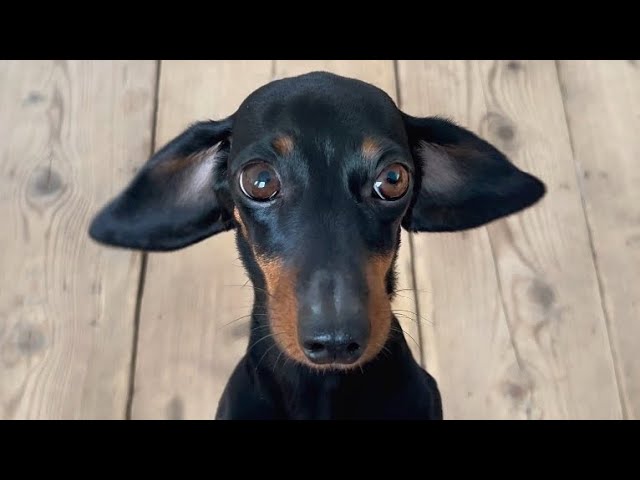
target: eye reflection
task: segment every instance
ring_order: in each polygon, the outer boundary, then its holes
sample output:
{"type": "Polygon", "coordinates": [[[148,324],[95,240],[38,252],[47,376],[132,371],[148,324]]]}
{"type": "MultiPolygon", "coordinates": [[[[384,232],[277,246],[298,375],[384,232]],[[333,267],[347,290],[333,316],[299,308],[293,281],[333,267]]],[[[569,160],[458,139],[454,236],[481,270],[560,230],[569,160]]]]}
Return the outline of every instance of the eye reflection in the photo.
{"type": "Polygon", "coordinates": [[[240,177],[240,185],[241,189],[246,196],[257,201],[265,201],[274,197],[280,191],[280,181],[273,167],[265,162],[261,161],[257,161],[246,166],[242,171],[240,177]]]}
{"type": "Polygon", "coordinates": [[[373,188],[376,194],[383,200],[395,200],[400,198],[405,194],[408,189],[409,183],[409,173],[403,165],[399,164],[394,164],[385,168],[378,176],[374,184],[373,188]]]}

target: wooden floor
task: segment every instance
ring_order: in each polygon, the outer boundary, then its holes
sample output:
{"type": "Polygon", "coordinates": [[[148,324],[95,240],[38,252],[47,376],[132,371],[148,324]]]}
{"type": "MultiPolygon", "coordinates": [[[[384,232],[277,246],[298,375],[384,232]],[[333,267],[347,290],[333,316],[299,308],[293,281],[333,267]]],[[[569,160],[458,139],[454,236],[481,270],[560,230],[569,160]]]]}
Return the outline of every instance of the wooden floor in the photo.
{"type": "Polygon", "coordinates": [[[224,384],[247,345],[248,313],[252,296],[235,249],[231,231],[180,252],[147,255],[98,247],[86,237],[88,222],[98,207],[122,188],[151,153],[193,121],[230,115],[249,92],[272,79],[322,69],[364,79],[386,90],[410,115],[447,115],[488,139],[520,166],[543,179],[550,190],[542,202],[522,214],[465,233],[405,235],[399,264],[402,290],[397,306],[414,352],[436,377],[442,389],[446,419],[640,419],[640,63],[633,61],[205,61],[0,62],[0,372],[0,418],[211,419],[224,384]]]}

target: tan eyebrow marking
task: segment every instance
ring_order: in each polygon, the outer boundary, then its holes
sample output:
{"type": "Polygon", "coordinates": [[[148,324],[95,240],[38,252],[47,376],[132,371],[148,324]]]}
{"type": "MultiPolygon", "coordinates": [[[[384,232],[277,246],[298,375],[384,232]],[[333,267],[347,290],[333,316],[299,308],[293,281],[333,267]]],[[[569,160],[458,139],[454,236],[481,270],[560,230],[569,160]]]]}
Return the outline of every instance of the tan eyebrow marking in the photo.
{"type": "Polygon", "coordinates": [[[294,148],[294,144],[293,140],[290,136],[285,135],[277,137],[273,140],[272,145],[280,155],[287,155],[291,154],[294,148]]]}
{"type": "Polygon", "coordinates": [[[373,138],[369,137],[365,137],[362,143],[361,148],[362,154],[366,159],[371,160],[375,159],[380,153],[382,149],[379,143],[373,138]]]}

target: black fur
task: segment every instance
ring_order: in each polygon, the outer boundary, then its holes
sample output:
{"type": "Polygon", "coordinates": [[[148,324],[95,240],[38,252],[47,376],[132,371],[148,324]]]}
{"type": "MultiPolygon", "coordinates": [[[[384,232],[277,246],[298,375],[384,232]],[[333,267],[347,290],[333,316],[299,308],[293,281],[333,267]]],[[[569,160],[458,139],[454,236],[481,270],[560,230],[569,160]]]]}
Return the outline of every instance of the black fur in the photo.
{"type": "MultiPolygon", "coordinates": [[[[195,124],[165,146],[148,161],[126,189],[103,209],[92,222],[89,231],[91,237],[106,244],[150,251],[167,251],[185,247],[233,227],[228,212],[220,207],[218,198],[211,184],[205,186],[197,196],[190,197],[188,202],[177,202],[176,198],[187,179],[183,178],[187,172],[154,176],[153,171],[168,161],[185,158],[206,150],[219,143],[221,158],[229,151],[228,139],[232,121],[225,120],[220,122],[210,121],[195,124]]],[[[223,162],[217,162],[214,179],[218,179],[227,167],[223,162]]]]}
{"type": "Polygon", "coordinates": [[[364,366],[362,371],[358,369],[342,373],[311,373],[307,367],[291,362],[286,363],[273,357],[268,360],[261,358],[268,346],[252,350],[245,355],[235,369],[223,393],[216,416],[220,419],[328,419],[340,420],[359,419],[393,419],[400,420],[423,419],[442,419],[443,413],[441,398],[436,381],[415,362],[402,334],[393,329],[386,346],[388,350],[364,366]]]}
{"type": "Polygon", "coordinates": [[[94,239],[109,245],[153,251],[179,249],[236,226],[232,211],[237,209],[245,223],[246,235],[236,235],[237,247],[255,290],[249,349],[234,371],[222,397],[216,417],[226,419],[329,419],[372,418],[443,419],[440,395],[435,380],[414,361],[396,320],[381,352],[371,361],[351,370],[318,371],[292,359],[267,332],[271,332],[265,279],[255,255],[277,259],[296,273],[299,330],[332,324],[347,329],[364,320],[368,293],[365,271],[368,259],[373,255],[393,256],[393,265],[386,277],[387,295],[392,299],[395,287],[395,260],[399,247],[401,226],[412,231],[451,231],[473,228],[529,207],[544,195],[544,185],[534,177],[517,169],[501,152],[471,132],[439,118],[415,118],[401,112],[386,93],[367,83],[321,72],[271,82],[252,93],[229,119],[196,123],[152,157],[129,186],[96,217],[89,232],[94,239]],[[258,158],[277,169],[282,191],[271,201],[258,203],[244,196],[237,181],[243,168],[258,158]],[[372,193],[372,183],[383,168],[394,163],[403,164],[412,176],[407,194],[395,201],[384,201],[372,193]],[[166,168],[166,163],[200,154],[210,169],[205,177],[199,163],[185,162],[185,169],[166,168]],[[374,138],[381,148],[374,160],[364,158],[361,149],[364,138],[374,138]],[[284,135],[293,139],[293,152],[284,155],[274,147],[274,139],[284,135]],[[325,310],[311,321],[312,309],[332,298],[331,315],[325,310]]]}
{"type": "MultiPolygon", "coordinates": [[[[429,144],[436,149],[440,146],[455,147],[452,152],[455,156],[450,160],[457,165],[458,174],[465,179],[460,187],[443,192],[436,193],[431,189],[430,178],[429,157],[422,163],[417,164],[421,186],[416,192],[416,199],[411,212],[403,221],[403,227],[411,231],[457,231],[477,227],[494,220],[516,212],[530,206],[545,194],[545,186],[540,180],[518,169],[497,149],[471,132],[446,120],[437,118],[417,118],[403,114],[406,128],[414,155],[421,141],[429,144]]],[[[446,156],[447,150],[440,150],[446,156]]]]}

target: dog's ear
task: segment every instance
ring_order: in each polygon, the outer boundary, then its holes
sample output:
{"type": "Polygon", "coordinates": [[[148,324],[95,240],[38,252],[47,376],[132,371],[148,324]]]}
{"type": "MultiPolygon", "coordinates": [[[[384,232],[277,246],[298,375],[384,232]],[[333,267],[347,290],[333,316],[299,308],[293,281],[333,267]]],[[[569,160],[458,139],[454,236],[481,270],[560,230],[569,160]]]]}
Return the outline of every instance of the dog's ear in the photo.
{"type": "Polygon", "coordinates": [[[229,149],[232,120],[230,118],[220,121],[205,121],[194,124],[166,145],[148,160],[128,186],[96,215],[89,228],[89,235],[98,242],[113,246],[151,251],[167,251],[185,247],[232,227],[231,215],[222,207],[218,193],[226,181],[226,158],[229,149]]]}
{"type": "Polygon", "coordinates": [[[403,219],[403,227],[410,231],[454,231],[474,228],[529,207],[538,201],[546,192],[545,185],[537,178],[520,170],[493,146],[469,131],[449,121],[438,118],[417,118],[403,114],[404,121],[418,176],[412,206],[403,219]]]}

